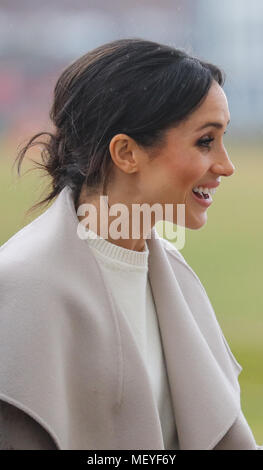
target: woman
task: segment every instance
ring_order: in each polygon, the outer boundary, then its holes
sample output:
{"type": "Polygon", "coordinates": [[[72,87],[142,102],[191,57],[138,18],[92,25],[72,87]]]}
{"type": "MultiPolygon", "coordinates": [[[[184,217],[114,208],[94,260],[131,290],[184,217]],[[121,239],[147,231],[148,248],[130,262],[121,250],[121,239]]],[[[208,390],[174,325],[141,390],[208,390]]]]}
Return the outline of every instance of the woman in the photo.
{"type": "MultiPolygon", "coordinates": [[[[206,223],[207,209],[212,202],[211,191],[219,185],[221,176],[232,176],[234,169],[222,142],[230,117],[226,96],[222,88],[224,75],[218,68],[171,47],[142,39],[122,39],[103,45],[81,57],[65,69],[57,81],[50,116],[55,128],[44,145],[42,166],[51,177],[52,191],[40,204],[57,199],[46,211],[8,240],[1,248],[1,350],[0,385],[2,448],[47,449],[260,449],[241,410],[238,376],[242,368],[231,352],[202,285],[175,246],[157,234],[155,227],[157,220],[165,220],[165,211],[151,213],[144,225],[134,217],[133,208],[138,204],[178,207],[185,204],[185,227],[198,230],[206,223]],[[126,237],[117,237],[118,204],[124,209],[121,222],[126,226],[126,237]],[[132,235],[136,227],[139,237],[132,235]]],[[[37,133],[18,155],[18,171],[27,150],[37,143],[37,133]]],[[[171,222],[180,224],[175,209],[171,222]]]]}

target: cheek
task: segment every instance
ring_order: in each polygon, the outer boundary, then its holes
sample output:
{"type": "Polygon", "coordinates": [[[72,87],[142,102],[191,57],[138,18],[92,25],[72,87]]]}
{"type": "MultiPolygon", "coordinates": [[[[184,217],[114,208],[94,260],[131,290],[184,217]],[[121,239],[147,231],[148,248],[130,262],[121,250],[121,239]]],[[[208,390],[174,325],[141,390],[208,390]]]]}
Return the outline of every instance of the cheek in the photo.
{"type": "Polygon", "coordinates": [[[188,150],[185,149],[178,153],[168,152],[162,155],[150,166],[148,176],[150,179],[153,186],[158,187],[166,188],[166,190],[173,189],[174,192],[175,188],[181,193],[188,191],[206,172],[205,163],[204,159],[190,149],[188,150]]]}
{"type": "Polygon", "coordinates": [[[192,160],[186,157],[176,160],[178,161],[168,161],[166,168],[167,176],[173,183],[176,182],[182,189],[186,189],[199,179],[203,172],[203,168],[197,162],[192,160]]]}

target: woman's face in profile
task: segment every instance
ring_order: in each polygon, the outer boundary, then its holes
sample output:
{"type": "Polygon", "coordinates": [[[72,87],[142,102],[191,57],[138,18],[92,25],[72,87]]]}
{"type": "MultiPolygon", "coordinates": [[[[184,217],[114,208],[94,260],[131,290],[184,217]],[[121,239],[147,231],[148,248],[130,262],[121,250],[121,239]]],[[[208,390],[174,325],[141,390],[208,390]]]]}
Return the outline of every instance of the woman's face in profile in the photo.
{"type": "MultiPolygon", "coordinates": [[[[171,128],[167,131],[167,137],[165,145],[160,151],[155,159],[143,159],[143,164],[141,168],[144,185],[145,199],[149,204],[160,203],[185,204],[185,226],[191,229],[201,228],[207,222],[207,210],[212,201],[213,197],[193,194],[193,188],[200,187],[207,188],[211,185],[217,186],[221,175],[228,176],[233,175],[234,167],[229,158],[223,143],[223,137],[230,119],[228,105],[224,90],[214,81],[204,101],[185,121],[180,123],[177,127],[171,128]]],[[[177,222],[176,206],[174,206],[174,224],[177,222]]]]}

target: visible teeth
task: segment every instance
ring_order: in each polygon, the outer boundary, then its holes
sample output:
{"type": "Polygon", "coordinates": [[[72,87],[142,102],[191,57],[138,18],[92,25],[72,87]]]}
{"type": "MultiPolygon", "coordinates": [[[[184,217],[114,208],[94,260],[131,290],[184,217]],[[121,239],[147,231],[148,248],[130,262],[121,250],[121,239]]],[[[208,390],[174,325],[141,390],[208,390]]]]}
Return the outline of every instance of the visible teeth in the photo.
{"type": "Polygon", "coordinates": [[[206,194],[214,195],[216,191],[216,188],[210,188],[210,189],[202,187],[202,186],[198,187],[194,187],[193,190],[195,192],[197,192],[201,194],[203,193],[206,194]]]}
{"type": "Polygon", "coordinates": [[[200,188],[196,187],[192,189],[194,190],[192,191],[197,192],[201,194],[202,192],[202,187],[198,187],[200,188]]]}

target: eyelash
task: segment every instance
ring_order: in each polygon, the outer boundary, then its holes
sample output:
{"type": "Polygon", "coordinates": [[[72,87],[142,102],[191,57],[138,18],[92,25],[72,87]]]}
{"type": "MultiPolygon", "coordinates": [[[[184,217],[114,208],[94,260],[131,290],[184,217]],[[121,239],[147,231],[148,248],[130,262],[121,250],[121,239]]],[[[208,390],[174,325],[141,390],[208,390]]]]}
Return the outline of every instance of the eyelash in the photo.
{"type": "Polygon", "coordinates": [[[208,144],[213,141],[214,141],[214,138],[211,138],[207,139],[200,139],[198,142],[198,146],[202,147],[211,148],[208,144]]]}
{"type": "MultiPolygon", "coordinates": [[[[203,147],[210,149],[209,143],[215,140],[214,138],[208,138],[206,139],[200,139],[198,142],[198,146],[203,147]]],[[[223,133],[226,134],[226,131],[223,133]]]]}

